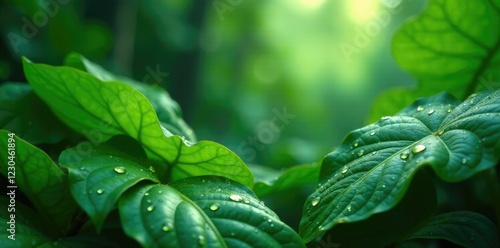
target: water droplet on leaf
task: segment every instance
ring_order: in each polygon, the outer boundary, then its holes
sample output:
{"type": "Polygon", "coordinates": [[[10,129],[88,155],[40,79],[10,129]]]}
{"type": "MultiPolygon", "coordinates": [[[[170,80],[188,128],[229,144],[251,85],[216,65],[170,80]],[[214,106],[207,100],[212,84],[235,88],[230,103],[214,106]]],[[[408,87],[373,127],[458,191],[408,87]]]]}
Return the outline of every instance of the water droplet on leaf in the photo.
{"type": "Polygon", "coordinates": [[[400,154],[400,158],[404,160],[408,159],[410,154],[408,151],[404,151],[400,154]]]}
{"type": "Polygon", "coordinates": [[[344,166],[341,172],[343,174],[348,173],[346,172],[350,169],[349,168],[348,166],[344,166]]]}
{"type": "Polygon", "coordinates": [[[425,109],[421,106],[418,106],[417,109],[418,113],[419,112],[421,111],[425,109]]]}
{"type": "Polygon", "coordinates": [[[418,145],[414,147],[413,146],[412,152],[415,154],[419,153],[425,150],[426,148],[425,146],[420,144],[421,145],[418,145]]]}
{"type": "Polygon", "coordinates": [[[106,191],[103,189],[99,189],[95,192],[100,195],[104,193],[106,191]]]}
{"type": "Polygon", "coordinates": [[[116,167],[115,166],[114,171],[119,174],[123,174],[126,173],[126,168],[122,166],[118,166],[120,167],[116,167]]]}
{"type": "Polygon", "coordinates": [[[221,204],[215,203],[214,203],[210,205],[210,210],[215,211],[217,211],[219,209],[220,205],[221,204]]]}
{"type": "Polygon", "coordinates": [[[149,205],[151,206],[148,206],[146,210],[149,212],[152,212],[154,209],[155,208],[154,205],[149,205]]]}
{"type": "Polygon", "coordinates": [[[318,205],[318,204],[320,201],[321,200],[320,197],[316,197],[312,200],[311,204],[313,207],[317,205],[318,205]]]}
{"type": "Polygon", "coordinates": [[[373,131],[369,134],[372,136],[376,134],[376,133],[377,132],[373,131]]]}
{"type": "Polygon", "coordinates": [[[431,115],[436,111],[432,109],[428,111],[428,115],[431,115]]]}
{"type": "Polygon", "coordinates": [[[363,157],[364,151],[364,150],[361,150],[356,154],[361,157],[362,155],[363,157]]]}
{"type": "Polygon", "coordinates": [[[234,194],[233,194],[229,196],[230,199],[234,201],[238,202],[242,200],[242,197],[238,195],[234,194]]]}

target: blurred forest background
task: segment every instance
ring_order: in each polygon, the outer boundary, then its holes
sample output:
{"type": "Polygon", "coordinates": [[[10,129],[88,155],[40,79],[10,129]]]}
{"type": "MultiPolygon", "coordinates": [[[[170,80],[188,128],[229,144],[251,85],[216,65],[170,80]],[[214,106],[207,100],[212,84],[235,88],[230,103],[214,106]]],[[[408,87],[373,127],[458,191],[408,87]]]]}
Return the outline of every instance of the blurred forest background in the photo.
{"type": "Polygon", "coordinates": [[[0,51],[0,81],[25,81],[20,61],[22,55],[36,62],[58,65],[62,64],[64,56],[71,52],[78,52],[109,70],[131,77],[139,81],[164,87],[181,106],[185,120],[191,125],[199,139],[213,140],[223,144],[240,155],[245,162],[273,167],[278,169],[319,160],[336,146],[348,132],[367,123],[370,108],[377,95],[388,88],[413,85],[416,81],[396,66],[391,54],[391,37],[404,20],[422,10],[425,1],[377,0],[275,0],[271,1],[225,0],[198,1],[178,0],[83,1],[73,0],[11,0],[0,3],[0,26],[3,38],[0,51]],[[282,122],[279,115],[284,112],[295,117],[282,122]],[[269,132],[273,120],[282,130],[269,132]]]}

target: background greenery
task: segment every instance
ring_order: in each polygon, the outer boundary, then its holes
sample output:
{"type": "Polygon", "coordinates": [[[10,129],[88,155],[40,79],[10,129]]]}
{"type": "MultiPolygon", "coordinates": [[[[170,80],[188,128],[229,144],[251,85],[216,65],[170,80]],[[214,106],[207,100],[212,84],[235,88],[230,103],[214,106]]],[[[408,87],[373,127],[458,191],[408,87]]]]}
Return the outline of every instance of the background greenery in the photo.
{"type": "MultiPolygon", "coordinates": [[[[0,21],[3,37],[0,60],[0,81],[27,81],[23,76],[20,57],[25,56],[36,62],[59,65],[69,52],[77,52],[110,70],[150,84],[163,86],[180,105],[186,121],[193,129],[199,140],[213,140],[223,144],[240,155],[245,162],[256,168],[268,168],[279,170],[298,164],[310,163],[319,160],[339,144],[345,134],[381,117],[369,115],[376,96],[390,88],[416,85],[416,80],[396,65],[391,52],[391,41],[395,32],[407,18],[420,12],[425,5],[425,1],[357,0],[329,1],[325,0],[269,1],[265,2],[241,0],[221,14],[221,9],[227,1],[190,1],[184,0],[146,1],[73,1],[59,5],[59,10],[37,29],[36,35],[19,45],[14,45],[8,34],[22,34],[25,23],[23,18],[31,19],[41,10],[37,1],[19,1],[0,2],[0,21]],[[284,109],[296,116],[280,133],[275,133],[276,139],[256,150],[255,157],[248,155],[240,146],[251,136],[256,136],[274,115],[272,111],[284,109]],[[355,46],[358,35],[368,28],[384,13],[389,13],[389,21],[373,34],[356,53],[346,56],[345,45],[355,46]],[[155,70],[161,71],[160,77],[148,77],[155,70]]],[[[493,216],[490,209],[485,209],[485,203],[489,203],[484,183],[474,178],[447,188],[438,188],[440,206],[446,210],[469,210],[482,212],[489,217],[493,216]]],[[[312,187],[291,191],[263,200],[287,223],[297,229],[304,199],[313,191],[312,187]]],[[[265,175],[272,175],[277,171],[265,171],[265,175]]],[[[494,74],[490,80],[497,80],[494,74]]]]}

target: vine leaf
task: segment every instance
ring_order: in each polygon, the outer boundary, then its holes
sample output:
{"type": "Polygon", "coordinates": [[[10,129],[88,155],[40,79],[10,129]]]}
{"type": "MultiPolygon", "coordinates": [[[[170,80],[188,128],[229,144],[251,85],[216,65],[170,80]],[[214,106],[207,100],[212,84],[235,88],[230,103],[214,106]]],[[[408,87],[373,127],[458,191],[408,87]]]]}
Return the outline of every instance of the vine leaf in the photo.
{"type": "Polygon", "coordinates": [[[360,221],[374,214],[386,211],[394,207],[403,197],[416,171],[425,166],[430,166],[440,178],[446,181],[460,181],[468,178],[480,171],[493,167],[498,160],[500,152],[500,91],[476,93],[460,104],[451,96],[445,93],[419,100],[395,116],[385,117],[375,123],[354,131],[347,135],[340,147],[330,154],[323,160],[320,178],[320,184],[316,190],[306,201],[300,227],[301,233],[305,241],[310,241],[323,232],[340,223],[360,221]]]}
{"type": "Polygon", "coordinates": [[[76,131],[81,133],[87,137],[93,145],[99,144],[116,135],[127,135],[137,140],[144,148],[150,159],[162,161],[162,166],[157,166],[156,172],[162,182],[200,175],[217,175],[229,178],[251,187],[253,183],[253,175],[249,169],[238,156],[227,148],[217,143],[209,141],[201,141],[197,143],[191,143],[182,137],[174,135],[161,126],[154,109],[151,104],[145,96],[127,84],[116,81],[104,82],[85,72],[69,67],[57,67],[41,64],[35,64],[24,58],[23,63],[26,76],[33,89],[49,106],[58,118],[76,131]]]}
{"type": "Polygon", "coordinates": [[[477,213],[465,211],[457,211],[455,212],[449,212],[436,216],[423,227],[413,234],[409,239],[444,239],[464,247],[500,247],[500,242],[497,234],[497,229],[493,223],[489,219],[482,215],[477,213]]]}
{"type": "Polygon", "coordinates": [[[377,119],[385,115],[392,115],[400,109],[414,101],[416,97],[429,96],[446,90],[460,99],[464,99],[476,91],[498,89],[500,80],[500,2],[496,0],[458,0],[454,1],[440,0],[429,0],[426,8],[419,16],[411,19],[400,28],[393,37],[392,50],[396,61],[404,69],[412,74],[418,81],[418,86],[413,90],[405,90],[397,89],[388,91],[379,97],[374,105],[370,120],[377,119]],[[392,106],[388,108],[383,105],[392,106]]]}
{"type": "Polygon", "coordinates": [[[133,237],[142,245],[148,247],[158,246],[173,247],[284,247],[304,247],[302,241],[295,231],[279,220],[276,214],[262,204],[248,188],[243,185],[224,178],[203,176],[188,178],[176,181],[170,185],[143,185],[126,192],[124,196],[119,203],[119,209],[124,229],[129,236],[133,237]]]}
{"type": "MultiPolygon", "coordinates": [[[[18,137],[14,137],[15,142],[11,142],[10,144],[15,144],[14,165],[15,170],[8,169],[10,160],[6,155],[0,160],[0,172],[7,178],[11,178],[10,184],[15,185],[26,195],[37,211],[48,224],[46,229],[50,230],[52,235],[62,235],[67,232],[68,224],[77,209],[77,205],[69,193],[67,176],[52,160],[46,153],[18,137]],[[10,176],[15,175],[15,177],[10,176]]],[[[0,130],[0,149],[7,154],[9,145],[8,139],[10,132],[6,130],[0,130]]]]}

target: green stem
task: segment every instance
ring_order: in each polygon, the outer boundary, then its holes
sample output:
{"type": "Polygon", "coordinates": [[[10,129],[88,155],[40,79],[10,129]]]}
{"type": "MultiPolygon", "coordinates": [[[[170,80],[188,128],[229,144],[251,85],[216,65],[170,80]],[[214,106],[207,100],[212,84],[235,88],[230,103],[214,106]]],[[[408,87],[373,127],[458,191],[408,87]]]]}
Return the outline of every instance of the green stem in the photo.
{"type": "Polygon", "coordinates": [[[497,226],[500,226],[500,186],[496,173],[496,168],[492,168],[488,170],[483,172],[482,175],[483,179],[484,179],[487,186],[490,194],[492,198],[492,206],[493,206],[496,217],[497,226]]]}

